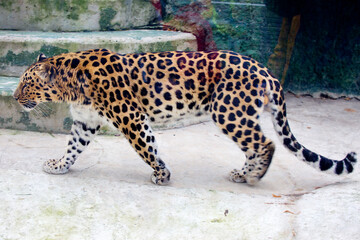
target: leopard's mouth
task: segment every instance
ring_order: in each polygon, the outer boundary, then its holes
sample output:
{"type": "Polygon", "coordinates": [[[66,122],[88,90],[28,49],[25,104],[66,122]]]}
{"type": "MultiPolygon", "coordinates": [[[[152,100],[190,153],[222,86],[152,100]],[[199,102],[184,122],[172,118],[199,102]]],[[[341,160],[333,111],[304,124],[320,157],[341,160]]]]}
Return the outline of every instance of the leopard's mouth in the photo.
{"type": "Polygon", "coordinates": [[[34,109],[37,105],[37,103],[36,102],[31,100],[27,100],[26,102],[22,103],[21,104],[25,111],[30,111],[34,109]]]}

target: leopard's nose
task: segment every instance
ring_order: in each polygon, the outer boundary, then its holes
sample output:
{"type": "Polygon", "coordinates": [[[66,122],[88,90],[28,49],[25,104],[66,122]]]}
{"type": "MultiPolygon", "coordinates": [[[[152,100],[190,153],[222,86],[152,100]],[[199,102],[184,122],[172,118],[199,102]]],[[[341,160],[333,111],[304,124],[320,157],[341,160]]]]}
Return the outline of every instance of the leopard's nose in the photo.
{"type": "Polygon", "coordinates": [[[18,98],[18,94],[17,96],[14,92],[13,97],[17,102],[18,98]]]}
{"type": "Polygon", "coordinates": [[[13,98],[17,101],[19,98],[19,93],[18,89],[16,89],[13,94],[13,98]]]}

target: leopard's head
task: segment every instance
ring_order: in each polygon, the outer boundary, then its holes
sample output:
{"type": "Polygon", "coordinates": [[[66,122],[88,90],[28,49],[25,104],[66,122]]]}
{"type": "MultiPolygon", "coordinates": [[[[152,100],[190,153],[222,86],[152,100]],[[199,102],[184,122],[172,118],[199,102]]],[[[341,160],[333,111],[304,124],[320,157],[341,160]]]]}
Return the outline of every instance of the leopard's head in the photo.
{"type": "Polygon", "coordinates": [[[39,103],[43,102],[56,101],[56,96],[58,92],[58,88],[55,82],[58,73],[56,69],[49,61],[44,54],[40,54],[37,59],[37,62],[31,65],[23,74],[20,79],[20,81],[13,95],[13,96],[20,104],[25,110],[29,111],[35,108],[39,103]]]}

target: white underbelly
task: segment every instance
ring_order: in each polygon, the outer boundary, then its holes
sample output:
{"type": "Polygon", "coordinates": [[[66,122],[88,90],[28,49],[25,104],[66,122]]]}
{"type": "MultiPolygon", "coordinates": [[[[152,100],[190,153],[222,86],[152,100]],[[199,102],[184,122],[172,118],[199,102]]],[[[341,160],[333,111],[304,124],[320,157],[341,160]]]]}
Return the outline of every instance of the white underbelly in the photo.
{"type": "Polygon", "coordinates": [[[150,123],[153,128],[161,129],[176,128],[183,127],[208,121],[210,120],[210,116],[208,112],[202,111],[192,111],[190,112],[184,112],[177,114],[172,114],[171,117],[162,116],[150,115],[149,118],[151,119],[150,123]]]}
{"type": "MultiPolygon", "coordinates": [[[[154,114],[148,115],[149,122],[152,127],[158,129],[162,129],[177,128],[191,125],[196,124],[210,120],[210,116],[207,111],[201,110],[196,110],[192,111],[186,111],[172,112],[171,117],[166,115],[158,114],[160,115],[154,114]]],[[[111,132],[116,131],[115,127],[104,117],[100,116],[97,111],[88,106],[78,105],[71,105],[70,111],[74,121],[80,121],[85,123],[91,126],[95,126],[99,125],[103,126],[105,125],[109,127],[113,130],[111,132]]]]}

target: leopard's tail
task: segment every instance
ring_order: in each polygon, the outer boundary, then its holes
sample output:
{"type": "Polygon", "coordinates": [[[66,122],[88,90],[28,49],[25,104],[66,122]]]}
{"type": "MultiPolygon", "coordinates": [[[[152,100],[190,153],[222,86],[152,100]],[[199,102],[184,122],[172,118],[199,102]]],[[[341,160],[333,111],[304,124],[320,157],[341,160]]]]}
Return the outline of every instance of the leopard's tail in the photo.
{"type": "Polygon", "coordinates": [[[269,105],[271,109],[272,118],[275,129],[285,147],[291,151],[297,158],[303,161],[317,169],[328,173],[333,174],[339,175],[346,174],[353,172],[355,164],[357,160],[355,151],[347,154],[345,158],[341,160],[333,160],[320,155],[308,149],[299,143],[294,136],[290,129],[286,114],[286,105],[284,99],[284,94],[282,89],[278,81],[274,81],[274,88],[277,90],[275,94],[273,91],[268,91],[267,95],[269,99],[269,105]]]}

